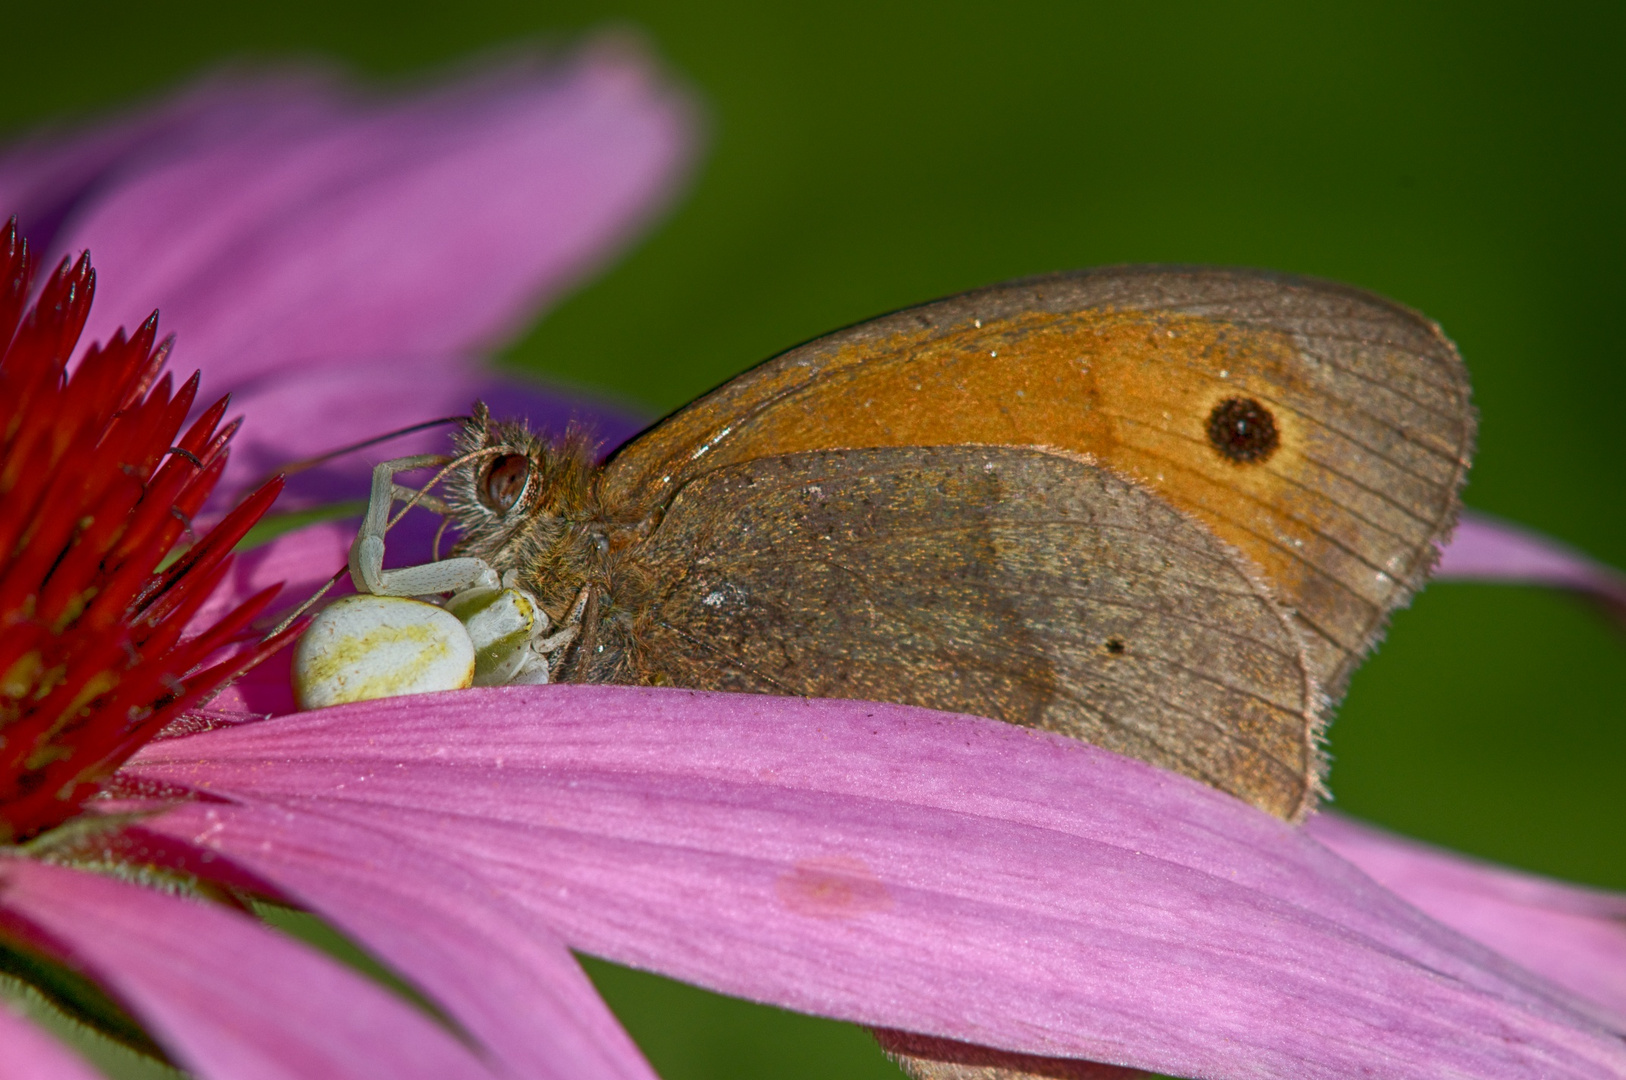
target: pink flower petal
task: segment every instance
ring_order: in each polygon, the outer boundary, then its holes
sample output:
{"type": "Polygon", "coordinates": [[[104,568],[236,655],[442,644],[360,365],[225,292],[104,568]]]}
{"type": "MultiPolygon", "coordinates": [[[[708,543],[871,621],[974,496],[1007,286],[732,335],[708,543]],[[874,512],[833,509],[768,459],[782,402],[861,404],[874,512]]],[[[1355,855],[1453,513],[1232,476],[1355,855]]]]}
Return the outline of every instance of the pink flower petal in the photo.
{"type": "Polygon", "coordinates": [[[436,358],[473,354],[515,333],[541,304],[595,268],[665,201],[688,158],[690,115],[686,101],[658,78],[648,60],[621,41],[606,41],[554,66],[518,66],[395,102],[338,104],[331,117],[300,112],[308,122],[226,138],[127,176],[65,226],[62,247],[93,250],[100,288],[86,339],[140,322],[155,305],[181,337],[184,361],[204,368],[210,393],[246,389],[261,376],[340,361],[436,358]]]}
{"type": "Polygon", "coordinates": [[[1442,556],[1435,577],[1444,580],[1471,580],[1543,585],[1587,593],[1610,609],[1619,618],[1626,619],[1626,575],[1569,547],[1533,531],[1479,513],[1465,512],[1442,556]]]}
{"type": "Polygon", "coordinates": [[[218,908],[103,877],[21,859],[0,861],[0,914],[15,932],[34,933],[64,950],[129,1009],[179,1061],[202,1076],[233,1080],[402,1077],[485,1079],[493,1075],[456,1038],[420,1012],[368,980],[249,919],[218,908]]]}
{"type": "Polygon", "coordinates": [[[0,1078],[7,1080],[101,1080],[100,1075],[77,1056],[13,1011],[6,1003],[0,1003],[0,1078]]]}
{"type": "Polygon", "coordinates": [[[1626,1027],[1626,895],[1588,889],[1487,864],[1364,825],[1338,815],[1322,813],[1306,824],[1310,834],[1367,872],[1372,877],[1436,919],[1497,950],[1556,983],[1611,1008],[1622,1027],[1626,1027]]]}
{"type": "Polygon", "coordinates": [[[552,686],[398,698],[279,719],[148,746],[130,771],[247,802],[311,809],[436,849],[527,904],[573,946],[730,992],[807,1011],[1027,1053],[1080,1057],[1183,1074],[1219,1077],[1621,1076],[1626,1048],[1607,1015],[1429,919],[1297,830],[1194,782],[1075,742],[977,719],[887,705],[607,687],[552,686]]]}
{"type": "Polygon", "coordinates": [[[617,1077],[653,1080],[654,1075],[563,944],[533,916],[442,855],[389,834],[303,811],[269,806],[241,807],[212,804],[183,807],[154,822],[154,829],[225,854],[278,885],[306,907],[322,915],[404,976],[459,1024],[508,1074],[535,1077],[617,1077]]]}
{"type": "Polygon", "coordinates": [[[0,155],[0,215],[17,215],[23,232],[36,251],[62,253],[55,240],[62,225],[128,177],[203,151],[223,139],[271,138],[336,119],[341,92],[334,79],[316,70],[288,70],[251,76],[227,73],[205,78],[158,104],[111,117],[82,130],[46,129],[7,147],[0,155]]]}

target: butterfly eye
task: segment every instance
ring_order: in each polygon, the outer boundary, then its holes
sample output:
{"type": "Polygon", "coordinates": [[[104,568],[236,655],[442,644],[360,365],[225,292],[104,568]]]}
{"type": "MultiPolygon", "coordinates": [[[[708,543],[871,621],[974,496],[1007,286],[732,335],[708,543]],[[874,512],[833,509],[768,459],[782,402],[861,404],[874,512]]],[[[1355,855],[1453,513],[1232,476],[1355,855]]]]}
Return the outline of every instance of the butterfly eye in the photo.
{"type": "Polygon", "coordinates": [[[522,454],[508,454],[496,458],[486,472],[478,488],[479,499],[487,506],[499,512],[506,512],[519,502],[527,487],[531,472],[530,458],[522,454]]]}

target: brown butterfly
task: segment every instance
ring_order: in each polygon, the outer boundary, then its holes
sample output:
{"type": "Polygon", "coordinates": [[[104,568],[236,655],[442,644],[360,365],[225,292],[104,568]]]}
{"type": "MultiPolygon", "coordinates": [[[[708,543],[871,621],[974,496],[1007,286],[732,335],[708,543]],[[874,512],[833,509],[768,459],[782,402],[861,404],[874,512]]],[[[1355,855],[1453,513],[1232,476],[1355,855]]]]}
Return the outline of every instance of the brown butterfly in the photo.
{"type": "MultiPolygon", "coordinates": [[[[461,536],[451,560],[404,571],[379,570],[394,466],[380,466],[369,523],[351,556],[359,587],[402,595],[430,591],[423,576],[448,567],[488,603],[500,577],[564,628],[527,655],[534,681],[616,683],[894,701],[995,718],[1062,733],[1195,777],[1289,821],[1307,814],[1321,790],[1320,734],[1326,713],[1394,611],[1422,584],[1455,520],[1476,429],[1465,370],[1436,324],[1399,305],[1348,286],[1258,271],[1125,266],[1003,284],[882,317],[801,345],[747,372],[652,427],[598,466],[585,438],[549,442],[478,407],[460,432],[439,507],[461,536]]],[[[1032,1075],[1037,1066],[955,1059],[945,1047],[882,1039],[917,1077],[1032,1075]]]]}
{"type": "Polygon", "coordinates": [[[889,700],[978,714],[1064,733],[1188,774],[1291,820],[1310,809],[1319,786],[1321,718],[1393,611],[1421,584],[1454,520],[1476,426],[1462,362],[1435,324],[1396,304],[1346,286],[1253,271],[1128,266],[1004,284],[889,315],[805,344],[751,370],[647,430],[598,467],[584,438],[549,442],[478,407],[461,432],[443,509],[461,537],[453,555],[476,558],[532,594],[552,619],[579,630],[548,662],[549,679],[889,700]]]}

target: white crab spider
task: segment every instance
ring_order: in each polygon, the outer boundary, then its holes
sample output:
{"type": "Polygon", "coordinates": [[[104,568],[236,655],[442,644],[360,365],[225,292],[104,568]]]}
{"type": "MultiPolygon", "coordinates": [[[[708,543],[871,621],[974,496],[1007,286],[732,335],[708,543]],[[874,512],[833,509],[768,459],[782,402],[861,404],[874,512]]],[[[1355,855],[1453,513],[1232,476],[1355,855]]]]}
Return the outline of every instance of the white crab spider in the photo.
{"type": "Polygon", "coordinates": [[[481,558],[458,557],[402,568],[384,570],[385,539],[396,499],[425,504],[431,509],[444,510],[437,500],[395,483],[396,473],[447,462],[443,457],[427,455],[388,460],[374,467],[367,513],[349,552],[348,569],[358,595],[340,599],[318,614],[300,638],[294,658],[293,683],[299,706],[305,709],[382,697],[476,686],[549,683],[555,655],[577,637],[583,604],[579,601],[560,630],[549,635],[550,620],[533,595],[518,586],[516,570],[500,575],[481,558]]]}

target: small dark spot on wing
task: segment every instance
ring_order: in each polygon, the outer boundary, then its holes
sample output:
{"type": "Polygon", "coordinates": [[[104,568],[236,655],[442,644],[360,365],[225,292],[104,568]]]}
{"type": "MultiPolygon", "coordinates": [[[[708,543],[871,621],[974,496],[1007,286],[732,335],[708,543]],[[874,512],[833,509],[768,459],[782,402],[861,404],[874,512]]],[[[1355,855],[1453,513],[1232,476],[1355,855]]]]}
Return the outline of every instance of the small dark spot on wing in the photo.
{"type": "Polygon", "coordinates": [[[1268,459],[1279,446],[1279,437],[1273,414],[1253,398],[1230,398],[1215,406],[1208,419],[1207,432],[1210,444],[1225,457],[1240,464],[1259,464],[1268,459]]]}

